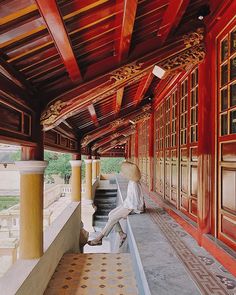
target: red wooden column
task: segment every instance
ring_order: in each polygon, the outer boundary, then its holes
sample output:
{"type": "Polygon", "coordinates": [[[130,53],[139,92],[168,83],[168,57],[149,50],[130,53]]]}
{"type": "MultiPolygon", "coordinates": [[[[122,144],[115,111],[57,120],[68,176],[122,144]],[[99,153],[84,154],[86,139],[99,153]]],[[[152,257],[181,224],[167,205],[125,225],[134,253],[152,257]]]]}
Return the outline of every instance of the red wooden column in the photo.
{"type": "Polygon", "coordinates": [[[138,160],[138,123],[136,126],[135,136],[135,140],[134,155],[134,163],[138,165],[139,161],[138,160]]]}
{"type": "Polygon", "coordinates": [[[154,181],[154,113],[153,111],[149,120],[149,152],[149,178],[150,176],[149,183],[149,190],[152,191],[153,191],[154,181]]]}
{"type": "Polygon", "coordinates": [[[44,133],[42,130],[40,124],[39,126],[39,121],[36,121],[36,126],[34,130],[34,139],[36,143],[34,146],[22,146],[21,151],[21,159],[22,161],[26,161],[33,160],[40,161],[44,159],[44,133]],[[37,124],[38,122],[38,126],[37,124]]]}
{"type": "Polygon", "coordinates": [[[199,99],[198,106],[199,104],[198,121],[198,209],[197,220],[199,232],[199,237],[198,241],[200,245],[201,243],[202,235],[211,231],[211,182],[213,178],[212,171],[212,145],[214,133],[213,126],[214,128],[214,112],[213,110],[214,106],[212,92],[212,87],[211,83],[215,83],[211,78],[211,53],[214,48],[210,48],[210,43],[207,39],[207,57],[204,62],[199,65],[199,99]]]}
{"type": "Polygon", "coordinates": [[[81,154],[79,153],[75,153],[73,154],[72,155],[72,159],[75,160],[81,160],[81,154]]]}

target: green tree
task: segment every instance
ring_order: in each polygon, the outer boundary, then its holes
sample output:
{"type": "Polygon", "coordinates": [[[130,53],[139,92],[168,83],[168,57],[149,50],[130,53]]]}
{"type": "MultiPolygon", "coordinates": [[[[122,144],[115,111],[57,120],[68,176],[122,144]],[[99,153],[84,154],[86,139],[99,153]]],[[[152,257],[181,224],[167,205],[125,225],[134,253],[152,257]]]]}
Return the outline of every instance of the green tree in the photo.
{"type": "Polygon", "coordinates": [[[69,161],[71,160],[71,155],[69,154],[56,153],[54,152],[45,151],[44,156],[44,160],[48,161],[48,165],[45,171],[45,176],[48,181],[52,181],[53,179],[53,175],[58,175],[62,178],[64,179],[64,183],[68,184],[70,179],[71,173],[71,166],[69,161]]]}
{"type": "Polygon", "coordinates": [[[21,152],[19,149],[19,151],[12,153],[11,152],[10,159],[13,161],[20,161],[21,159],[21,152]]]}
{"type": "Polygon", "coordinates": [[[101,172],[105,174],[118,173],[120,172],[120,168],[121,164],[124,160],[124,158],[101,158],[101,172]]]}

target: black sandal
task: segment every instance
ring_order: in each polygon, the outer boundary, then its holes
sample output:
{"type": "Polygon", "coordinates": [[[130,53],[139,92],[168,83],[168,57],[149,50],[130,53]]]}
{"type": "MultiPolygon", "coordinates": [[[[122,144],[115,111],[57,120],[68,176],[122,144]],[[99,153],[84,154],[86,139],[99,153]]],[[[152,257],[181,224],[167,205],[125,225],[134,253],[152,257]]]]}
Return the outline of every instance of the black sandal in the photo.
{"type": "Polygon", "coordinates": [[[119,249],[121,246],[122,248],[122,246],[124,243],[127,237],[127,235],[126,233],[123,237],[123,238],[120,239],[119,249]]]}
{"type": "Polygon", "coordinates": [[[99,241],[95,240],[90,240],[89,242],[88,240],[88,245],[91,246],[98,246],[102,245],[102,240],[97,240],[99,241]]]}

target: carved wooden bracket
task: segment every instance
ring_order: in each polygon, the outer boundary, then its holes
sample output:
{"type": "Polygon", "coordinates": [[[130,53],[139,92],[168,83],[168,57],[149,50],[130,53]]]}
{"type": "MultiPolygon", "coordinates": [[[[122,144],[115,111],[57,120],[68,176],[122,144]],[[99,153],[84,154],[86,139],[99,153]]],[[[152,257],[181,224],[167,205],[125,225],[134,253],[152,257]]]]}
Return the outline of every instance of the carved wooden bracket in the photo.
{"type": "Polygon", "coordinates": [[[63,95],[56,98],[49,104],[42,114],[41,119],[41,123],[45,131],[53,128],[58,125],[64,120],[78,113],[82,108],[86,107],[90,104],[101,100],[115,93],[121,88],[134,83],[143,77],[156,65],[163,67],[168,71],[172,71],[173,72],[179,69],[185,69],[202,61],[205,55],[204,44],[204,30],[201,28],[196,30],[196,32],[192,32],[181,37],[164,47],[150,53],[141,58],[93,80],[82,84],[63,95]]]}

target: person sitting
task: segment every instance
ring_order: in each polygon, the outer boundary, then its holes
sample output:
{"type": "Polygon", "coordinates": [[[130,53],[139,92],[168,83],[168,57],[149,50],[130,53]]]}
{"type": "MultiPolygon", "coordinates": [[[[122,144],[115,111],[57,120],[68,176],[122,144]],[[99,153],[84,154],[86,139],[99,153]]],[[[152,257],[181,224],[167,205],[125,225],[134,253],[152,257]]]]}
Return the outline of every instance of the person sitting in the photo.
{"type": "Polygon", "coordinates": [[[125,177],[129,179],[127,191],[127,196],[123,203],[119,206],[112,210],[108,215],[108,221],[103,229],[99,235],[95,239],[88,241],[89,246],[94,246],[101,245],[104,237],[108,236],[114,226],[115,231],[119,233],[120,237],[120,243],[119,247],[121,247],[126,239],[128,235],[123,231],[119,221],[123,218],[125,219],[130,214],[136,213],[138,214],[144,212],[145,205],[144,204],[144,199],[142,190],[141,185],[139,181],[141,178],[141,174],[139,169],[137,165],[130,162],[123,162],[121,166],[121,172],[125,177]]]}

